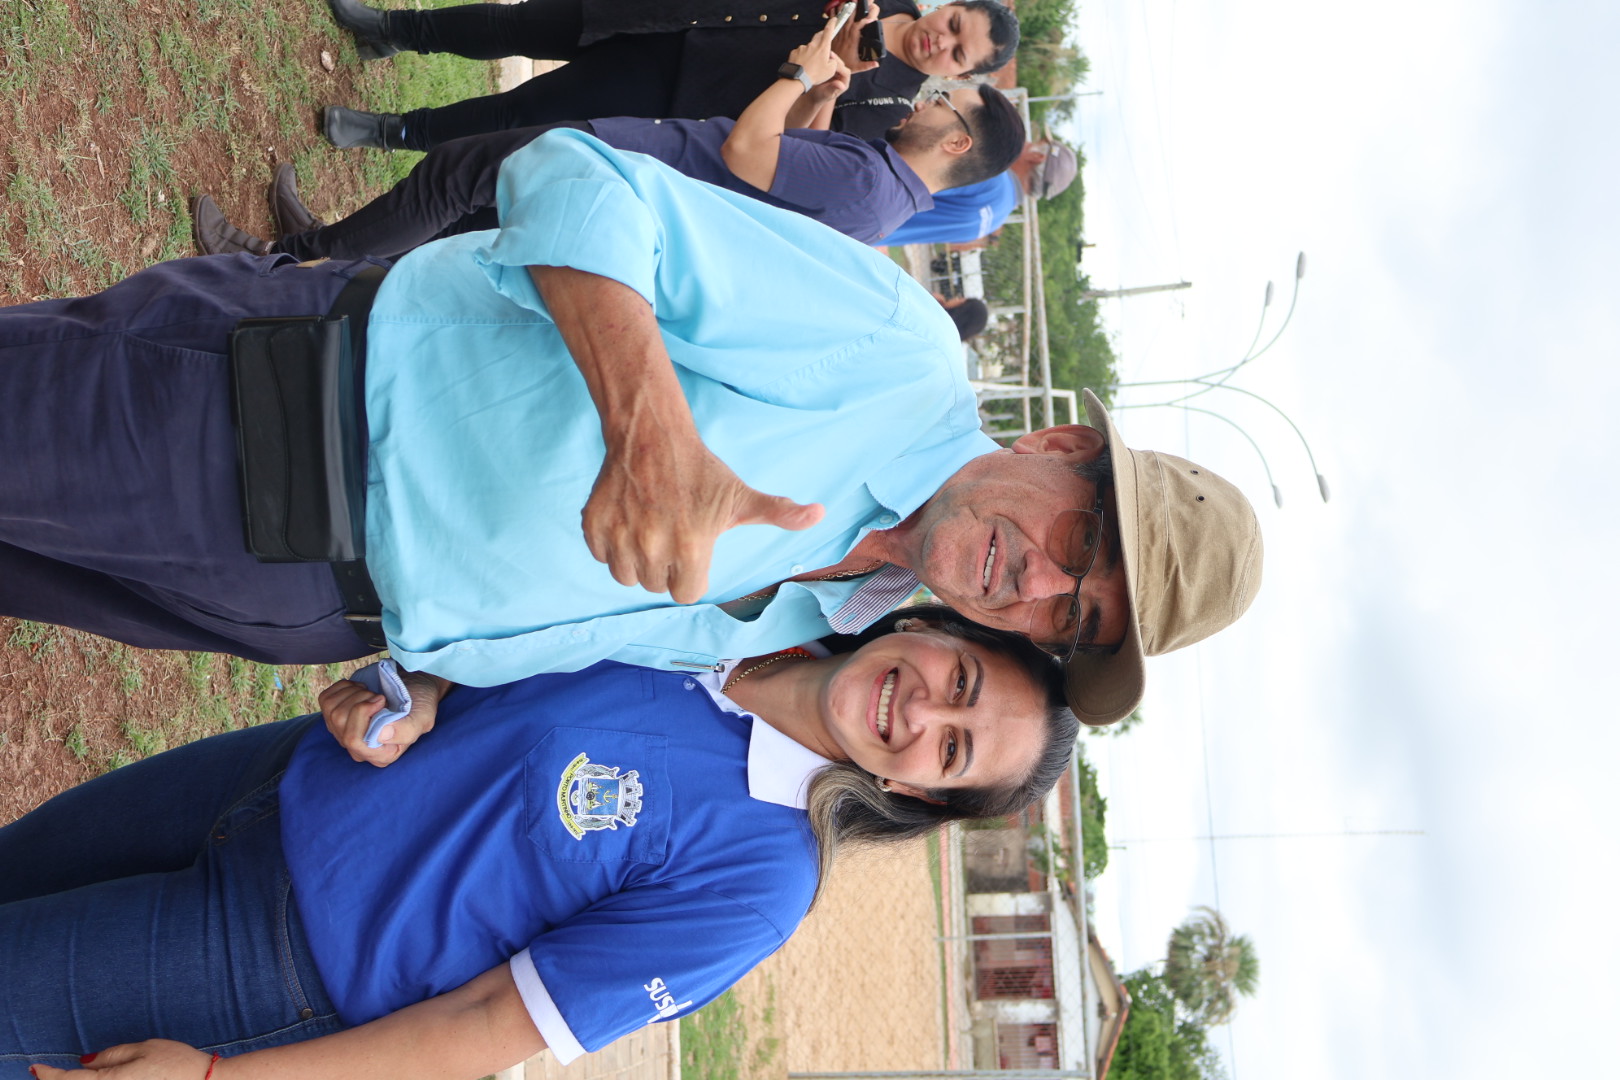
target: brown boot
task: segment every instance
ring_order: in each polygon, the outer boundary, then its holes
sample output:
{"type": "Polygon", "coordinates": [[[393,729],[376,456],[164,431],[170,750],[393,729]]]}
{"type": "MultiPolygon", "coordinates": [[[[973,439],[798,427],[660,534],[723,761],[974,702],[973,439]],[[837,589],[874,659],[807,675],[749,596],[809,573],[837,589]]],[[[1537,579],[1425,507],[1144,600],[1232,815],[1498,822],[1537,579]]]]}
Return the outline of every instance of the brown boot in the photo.
{"type": "Polygon", "coordinates": [[[324,221],[315,216],[303,203],[298,194],[295,168],[289,162],[277,165],[268,189],[268,198],[272,215],[280,237],[306,232],[325,225],[324,221]]]}
{"type": "Polygon", "coordinates": [[[207,255],[244,252],[256,255],[267,255],[272,251],[270,242],[242,231],[229,222],[211,196],[205,194],[193,198],[191,205],[194,241],[200,253],[207,255]]]}

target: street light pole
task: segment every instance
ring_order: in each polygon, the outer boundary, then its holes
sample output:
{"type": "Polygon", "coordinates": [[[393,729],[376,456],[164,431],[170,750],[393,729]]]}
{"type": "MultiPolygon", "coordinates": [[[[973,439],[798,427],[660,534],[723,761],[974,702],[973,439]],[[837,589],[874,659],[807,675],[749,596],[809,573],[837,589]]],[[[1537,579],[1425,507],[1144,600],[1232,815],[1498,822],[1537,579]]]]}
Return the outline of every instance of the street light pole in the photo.
{"type": "MultiPolygon", "coordinates": [[[[1278,508],[1282,505],[1280,490],[1273,480],[1269,465],[1255,440],[1240,426],[1220,413],[1186,404],[1189,400],[1215,389],[1224,389],[1248,395],[1269,407],[1287,422],[1301,442],[1310,462],[1322,501],[1329,502],[1330,492],[1328,482],[1317,466],[1310,446],[1297,424],[1277,405],[1253,391],[1230,385],[1229,378],[1270,349],[1286,329],[1296,308],[1306,265],[1305,252],[1299,252],[1296,257],[1293,288],[1288,309],[1280,325],[1262,347],[1255,348],[1263,333],[1267,315],[1274,297],[1274,283],[1267,282],[1263,300],[1261,318],[1250,344],[1236,363],[1192,377],[1114,383],[1111,389],[1157,386],[1194,386],[1198,388],[1165,401],[1139,405],[1114,405],[1115,409],[1163,407],[1175,407],[1216,417],[1237,429],[1261,457],[1278,508]]],[[[1123,295],[1187,286],[1185,282],[1178,286],[1165,286],[1101,293],[1086,292],[1082,296],[1123,295]]]]}
{"type": "MultiPolygon", "coordinates": [[[[1330,495],[1328,483],[1318,468],[1308,442],[1297,424],[1277,405],[1261,395],[1247,389],[1220,382],[1212,382],[1202,379],[1172,380],[1177,383],[1191,382],[1212,389],[1222,389],[1247,395],[1267,406],[1285,420],[1293,430],[1304,448],[1316,478],[1320,495],[1324,502],[1329,501],[1330,495]]],[[[1184,407],[1185,397],[1171,401],[1134,405],[1115,405],[1114,410],[1159,407],[1184,407]]]]}
{"type": "Polygon", "coordinates": [[[1083,290],[1079,297],[1080,302],[1090,299],[1127,297],[1152,293],[1190,288],[1192,282],[1184,280],[1180,282],[1109,290],[1083,290]]]}
{"type": "MultiPolygon", "coordinates": [[[[1282,323],[1263,347],[1256,351],[1253,346],[1259,339],[1264,327],[1265,317],[1273,298],[1273,284],[1268,281],[1263,303],[1261,320],[1254,339],[1239,361],[1225,368],[1215,370],[1193,377],[1178,379],[1115,383],[1113,388],[1168,385],[1215,380],[1217,384],[1224,384],[1231,375],[1266,352],[1279,338],[1289,323],[1296,307],[1306,263],[1305,252],[1297,253],[1293,290],[1288,310],[1282,323]]],[[[1195,392],[1192,396],[1206,392],[1208,389],[1195,392]]],[[[1093,295],[1084,292],[1082,296],[1093,295]]]]}
{"type": "Polygon", "coordinates": [[[1269,463],[1255,439],[1242,427],[1234,421],[1220,413],[1200,407],[1177,403],[1173,407],[1210,416],[1226,423],[1238,431],[1249,443],[1260,459],[1273,493],[1275,505],[1280,509],[1283,504],[1280,489],[1275,482],[1269,467],[1269,463]]]}

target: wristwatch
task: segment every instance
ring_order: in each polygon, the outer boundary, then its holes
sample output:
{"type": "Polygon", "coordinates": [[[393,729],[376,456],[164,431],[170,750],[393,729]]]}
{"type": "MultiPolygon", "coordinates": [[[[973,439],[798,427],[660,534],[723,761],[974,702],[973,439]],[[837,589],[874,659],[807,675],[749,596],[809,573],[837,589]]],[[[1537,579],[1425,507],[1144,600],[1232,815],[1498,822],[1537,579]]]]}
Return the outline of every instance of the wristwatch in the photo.
{"type": "Polygon", "coordinates": [[[780,79],[796,79],[802,85],[804,94],[813,90],[814,84],[802,65],[791,62],[785,62],[779,68],[777,74],[780,79]]]}

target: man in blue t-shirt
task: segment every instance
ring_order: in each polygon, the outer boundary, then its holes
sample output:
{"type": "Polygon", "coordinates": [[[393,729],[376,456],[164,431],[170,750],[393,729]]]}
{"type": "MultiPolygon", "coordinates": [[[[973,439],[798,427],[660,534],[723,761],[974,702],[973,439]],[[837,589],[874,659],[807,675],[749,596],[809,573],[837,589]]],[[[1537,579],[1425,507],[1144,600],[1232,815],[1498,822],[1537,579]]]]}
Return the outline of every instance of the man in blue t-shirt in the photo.
{"type": "Polygon", "coordinates": [[[1032,198],[1050,198],[1066,190],[1077,174],[1078,160],[1072,149],[1049,139],[1027,144],[1023,153],[1007,171],[977,183],[948,189],[935,194],[932,208],[921,211],[889,234],[884,243],[894,245],[929,243],[969,243],[992,234],[1002,226],[1027,192],[1032,198]]]}
{"type": "Polygon", "coordinates": [[[932,192],[997,175],[1016,155],[1025,130],[1016,110],[1000,92],[986,85],[933,96],[881,140],[868,141],[842,133],[806,127],[826,103],[848,88],[849,74],[825,31],[791,53],[778,79],[737,118],[697,120],[616,117],[494,132],[451,141],[432,148],[405,180],[352,215],[327,226],[318,221],[298,199],[291,165],[279,166],[269,192],[281,239],[272,244],[232,227],[208,195],[193,203],[195,237],[202,253],[288,253],[301,259],[399,255],[434,238],[496,227],[495,190],[500,167],[509,155],[556,126],[585,130],[618,149],[645,153],[692,177],[813,218],[863,243],[879,242],[904,221],[933,205],[932,192]]]}

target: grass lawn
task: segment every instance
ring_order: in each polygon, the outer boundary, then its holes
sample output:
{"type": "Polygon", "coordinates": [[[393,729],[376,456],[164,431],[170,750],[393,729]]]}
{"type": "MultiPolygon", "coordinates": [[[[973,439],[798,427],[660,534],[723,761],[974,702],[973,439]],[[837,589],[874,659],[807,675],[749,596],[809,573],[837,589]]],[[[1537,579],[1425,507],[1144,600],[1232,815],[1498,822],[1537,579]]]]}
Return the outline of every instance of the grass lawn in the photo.
{"type": "MultiPolygon", "coordinates": [[[[0,6],[0,191],[0,304],[88,294],[159,260],[192,255],[189,197],[208,191],[242,227],[270,235],[264,189],[275,163],[293,161],[307,202],[328,219],[352,210],[402,177],[421,155],[332,149],[319,132],[319,109],[331,103],[395,111],[494,92],[496,65],[452,57],[407,55],[361,65],[348,34],[334,25],[324,0],[19,0],[0,6]]],[[[317,691],[353,665],[274,668],[224,656],[144,651],[56,627],[0,618],[0,823],[88,776],[207,734],[313,711],[317,691]]],[[[429,6],[450,6],[456,0],[427,0],[429,6]]]]}

